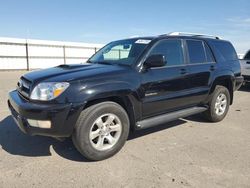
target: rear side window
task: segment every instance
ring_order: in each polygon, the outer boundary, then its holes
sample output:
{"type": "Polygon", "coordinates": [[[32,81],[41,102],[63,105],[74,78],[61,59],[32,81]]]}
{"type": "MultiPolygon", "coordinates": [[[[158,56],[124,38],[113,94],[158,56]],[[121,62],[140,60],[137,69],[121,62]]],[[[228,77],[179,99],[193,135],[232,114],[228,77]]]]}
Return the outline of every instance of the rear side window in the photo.
{"type": "Polygon", "coordinates": [[[204,48],[204,46],[202,41],[194,40],[186,40],[189,54],[189,60],[191,64],[193,64],[207,62],[206,58],[206,54],[204,48]]]}
{"type": "Polygon", "coordinates": [[[244,59],[246,60],[250,60],[250,51],[247,51],[249,52],[245,55],[244,59]]]}
{"type": "Polygon", "coordinates": [[[220,61],[227,61],[238,60],[238,57],[234,48],[230,42],[225,41],[221,41],[217,40],[219,41],[210,41],[210,43],[213,49],[217,59],[220,61]]]}

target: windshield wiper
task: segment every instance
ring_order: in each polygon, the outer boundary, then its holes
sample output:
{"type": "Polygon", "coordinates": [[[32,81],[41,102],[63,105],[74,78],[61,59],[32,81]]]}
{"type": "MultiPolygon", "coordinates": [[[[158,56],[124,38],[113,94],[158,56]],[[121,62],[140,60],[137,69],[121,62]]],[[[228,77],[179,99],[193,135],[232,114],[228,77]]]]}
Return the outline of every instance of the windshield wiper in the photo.
{"type": "Polygon", "coordinates": [[[114,65],[112,63],[105,61],[93,61],[89,60],[85,63],[101,64],[114,65]]]}
{"type": "Polygon", "coordinates": [[[113,65],[112,63],[105,61],[98,61],[94,63],[100,64],[113,65]]]}

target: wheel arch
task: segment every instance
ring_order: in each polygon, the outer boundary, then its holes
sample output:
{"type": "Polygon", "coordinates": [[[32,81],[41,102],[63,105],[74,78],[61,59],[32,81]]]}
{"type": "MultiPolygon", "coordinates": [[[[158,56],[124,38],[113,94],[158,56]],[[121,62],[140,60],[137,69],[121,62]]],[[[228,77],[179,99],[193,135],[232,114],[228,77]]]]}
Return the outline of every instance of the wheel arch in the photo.
{"type": "Polygon", "coordinates": [[[136,116],[137,116],[135,111],[135,107],[132,101],[131,96],[125,96],[127,95],[120,96],[114,95],[116,96],[111,96],[95,99],[94,99],[87,101],[85,106],[84,109],[93,105],[103,102],[114,102],[118,104],[124,108],[124,109],[127,113],[129,118],[130,124],[130,128],[133,132],[135,125],[136,120],[136,116]]]}
{"type": "Polygon", "coordinates": [[[212,84],[209,94],[210,97],[211,95],[214,91],[216,87],[216,86],[220,85],[225,87],[229,90],[230,96],[230,106],[233,102],[234,95],[233,94],[234,90],[233,77],[230,75],[224,75],[226,76],[221,76],[216,78],[212,84]]]}

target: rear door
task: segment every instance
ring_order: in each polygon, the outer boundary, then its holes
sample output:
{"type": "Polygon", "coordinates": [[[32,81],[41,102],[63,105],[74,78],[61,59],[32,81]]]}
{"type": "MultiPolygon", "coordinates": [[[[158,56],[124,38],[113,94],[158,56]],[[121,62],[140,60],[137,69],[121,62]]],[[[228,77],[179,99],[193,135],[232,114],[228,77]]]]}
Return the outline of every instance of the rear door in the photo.
{"type": "Polygon", "coordinates": [[[211,79],[217,67],[214,57],[210,48],[204,41],[200,40],[193,39],[189,39],[187,40],[186,41],[186,45],[188,62],[187,69],[188,71],[189,89],[190,96],[188,98],[190,105],[196,105],[204,101],[206,98],[209,92],[211,79]]]}

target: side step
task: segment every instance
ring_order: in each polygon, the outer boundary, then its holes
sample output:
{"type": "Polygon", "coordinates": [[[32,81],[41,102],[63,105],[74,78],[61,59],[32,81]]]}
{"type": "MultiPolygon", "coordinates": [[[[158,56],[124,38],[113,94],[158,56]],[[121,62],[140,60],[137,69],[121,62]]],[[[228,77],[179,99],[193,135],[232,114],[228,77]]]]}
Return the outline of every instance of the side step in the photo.
{"type": "Polygon", "coordinates": [[[157,116],[139,121],[136,124],[136,129],[143,129],[151,127],[158,125],[175,120],[181,118],[182,118],[196,114],[206,111],[208,109],[205,107],[191,107],[193,108],[189,108],[173,112],[164,114],[162,115],[157,116]]]}

